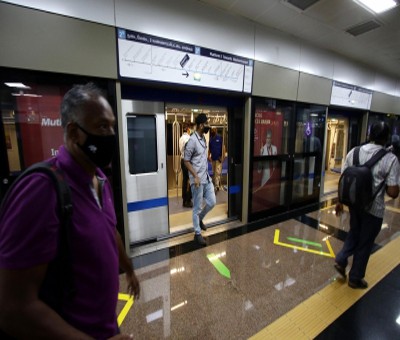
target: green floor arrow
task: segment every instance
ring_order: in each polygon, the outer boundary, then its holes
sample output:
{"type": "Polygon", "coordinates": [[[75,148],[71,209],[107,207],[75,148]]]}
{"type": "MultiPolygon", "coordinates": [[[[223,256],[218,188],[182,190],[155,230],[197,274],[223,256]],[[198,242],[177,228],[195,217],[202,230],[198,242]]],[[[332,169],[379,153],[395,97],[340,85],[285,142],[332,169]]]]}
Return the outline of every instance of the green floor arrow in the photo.
{"type": "Polygon", "coordinates": [[[220,274],[225,277],[229,279],[231,278],[230,270],[226,267],[223,263],[215,254],[211,253],[206,256],[220,274]]]}
{"type": "Polygon", "coordinates": [[[309,245],[315,246],[321,248],[322,248],[322,245],[319,243],[306,240],[302,239],[300,239],[292,237],[287,237],[287,239],[293,242],[296,242],[309,245]]]}

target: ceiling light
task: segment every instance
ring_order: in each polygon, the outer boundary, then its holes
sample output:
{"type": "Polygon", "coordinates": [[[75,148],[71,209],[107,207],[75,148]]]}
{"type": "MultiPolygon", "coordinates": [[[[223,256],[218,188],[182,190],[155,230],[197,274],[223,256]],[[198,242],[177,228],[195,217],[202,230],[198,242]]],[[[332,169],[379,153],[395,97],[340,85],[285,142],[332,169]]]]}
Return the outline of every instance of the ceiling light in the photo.
{"type": "Polygon", "coordinates": [[[7,86],[10,87],[15,88],[30,89],[30,87],[23,84],[23,83],[12,82],[3,83],[7,86]]]}
{"type": "Polygon", "coordinates": [[[378,0],[380,1],[374,0],[352,0],[364,7],[378,14],[384,12],[397,6],[397,2],[394,0],[378,0]]]}

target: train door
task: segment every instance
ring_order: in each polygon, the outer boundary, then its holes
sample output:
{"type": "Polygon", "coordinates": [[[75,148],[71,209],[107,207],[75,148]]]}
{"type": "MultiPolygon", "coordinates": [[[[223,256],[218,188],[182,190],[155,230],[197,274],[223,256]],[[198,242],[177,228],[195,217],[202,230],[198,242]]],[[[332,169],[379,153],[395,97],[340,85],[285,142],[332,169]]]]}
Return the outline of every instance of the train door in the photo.
{"type": "MultiPolygon", "coordinates": [[[[165,107],[165,119],[167,127],[167,164],[169,219],[170,233],[178,233],[192,228],[192,209],[190,204],[184,204],[182,194],[183,175],[181,161],[181,154],[179,146],[179,141],[183,133],[185,128],[189,127],[192,133],[196,127],[194,123],[198,114],[204,113],[208,116],[211,129],[215,129],[216,132],[222,140],[224,153],[223,158],[222,170],[220,178],[221,183],[220,190],[216,191],[216,197],[217,203],[213,210],[205,217],[205,224],[215,223],[227,219],[228,205],[228,162],[226,149],[228,151],[228,113],[226,108],[200,105],[175,103],[167,103],[165,107]]],[[[208,162],[208,169],[210,176],[214,176],[211,162],[208,162]]],[[[208,149],[210,137],[210,132],[205,135],[208,149]]]]}
{"type": "Polygon", "coordinates": [[[122,100],[122,136],[124,148],[123,154],[129,230],[131,244],[159,237],[168,233],[168,206],[165,138],[165,118],[163,102],[153,102],[129,100],[122,100]]]}

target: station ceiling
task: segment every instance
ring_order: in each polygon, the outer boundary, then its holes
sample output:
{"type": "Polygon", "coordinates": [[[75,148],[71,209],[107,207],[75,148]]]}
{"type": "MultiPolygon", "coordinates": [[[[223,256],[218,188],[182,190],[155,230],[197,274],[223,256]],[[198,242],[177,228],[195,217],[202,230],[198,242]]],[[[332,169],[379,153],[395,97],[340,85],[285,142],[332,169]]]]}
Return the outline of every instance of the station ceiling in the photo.
{"type": "Polygon", "coordinates": [[[199,0],[199,1],[231,13],[248,19],[261,25],[276,29],[306,41],[315,46],[332,51],[351,59],[372,67],[389,75],[400,78],[400,6],[380,14],[375,14],[362,7],[353,0],[208,0],[199,0]]]}

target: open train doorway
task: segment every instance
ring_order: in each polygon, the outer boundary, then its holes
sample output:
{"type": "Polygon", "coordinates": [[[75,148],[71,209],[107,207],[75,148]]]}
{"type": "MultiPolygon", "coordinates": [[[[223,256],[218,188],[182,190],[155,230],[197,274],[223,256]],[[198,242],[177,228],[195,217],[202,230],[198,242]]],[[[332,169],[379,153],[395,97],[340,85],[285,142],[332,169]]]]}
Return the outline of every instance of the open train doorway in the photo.
{"type": "MultiPolygon", "coordinates": [[[[179,141],[186,129],[190,129],[189,133],[193,133],[196,129],[195,120],[198,114],[205,113],[209,119],[210,131],[214,130],[222,140],[223,159],[220,180],[220,190],[216,191],[216,205],[213,210],[208,213],[204,221],[207,224],[220,222],[227,219],[228,215],[228,160],[227,156],[228,144],[228,112],[226,107],[207,106],[173,103],[166,103],[165,108],[167,150],[167,173],[169,224],[171,234],[182,232],[193,227],[192,220],[192,207],[183,200],[182,189],[183,178],[180,145],[179,141]]],[[[211,132],[204,134],[207,142],[207,154],[209,154],[209,144],[211,132]]],[[[208,165],[209,174],[213,179],[213,173],[212,164],[209,160],[208,165]]]]}
{"type": "Polygon", "coordinates": [[[348,150],[347,148],[348,144],[348,140],[349,122],[348,118],[339,116],[328,116],[327,123],[327,141],[326,146],[325,169],[324,194],[329,194],[337,191],[338,183],[342,166],[345,160],[348,150]]]}

